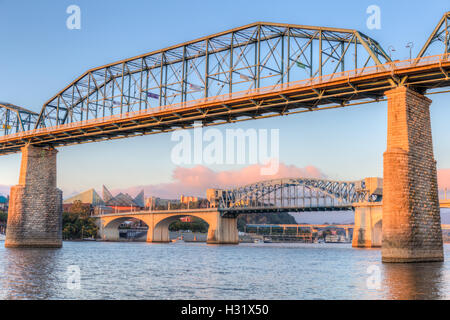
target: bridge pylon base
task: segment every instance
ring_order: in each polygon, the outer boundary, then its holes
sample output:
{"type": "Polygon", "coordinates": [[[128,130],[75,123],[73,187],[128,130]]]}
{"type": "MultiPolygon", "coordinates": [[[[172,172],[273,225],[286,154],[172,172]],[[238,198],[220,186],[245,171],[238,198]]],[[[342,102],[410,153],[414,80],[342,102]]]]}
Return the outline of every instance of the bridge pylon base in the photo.
{"type": "Polygon", "coordinates": [[[210,210],[207,212],[203,212],[200,210],[197,212],[193,212],[185,214],[177,213],[176,212],[164,214],[148,214],[142,219],[149,227],[147,234],[147,242],[152,243],[166,243],[170,242],[169,229],[170,224],[176,221],[181,217],[188,215],[195,216],[200,218],[209,224],[207,242],[209,244],[238,244],[239,240],[237,226],[237,217],[223,217],[219,211],[215,210],[210,210]]]}
{"type": "Polygon", "coordinates": [[[237,217],[222,217],[219,212],[217,215],[217,225],[209,226],[207,242],[209,244],[239,244],[239,238],[237,226],[237,217]]]}
{"type": "Polygon", "coordinates": [[[365,202],[363,203],[354,203],[353,205],[355,209],[355,223],[353,233],[352,246],[359,248],[366,248],[381,247],[382,243],[382,204],[379,202],[365,202]]]}
{"type": "Polygon", "coordinates": [[[443,261],[443,246],[438,195],[436,167],[433,152],[429,106],[432,102],[428,98],[403,86],[386,92],[388,100],[388,120],[387,149],[384,156],[382,244],[382,262],[422,262],[443,261]]]}
{"type": "Polygon", "coordinates": [[[56,188],[56,157],[57,151],[53,148],[34,147],[29,145],[22,148],[22,157],[19,181],[18,185],[12,187],[10,193],[10,205],[8,215],[7,227],[5,243],[5,247],[33,247],[46,248],[50,247],[57,248],[62,246],[62,191],[56,188]]]}

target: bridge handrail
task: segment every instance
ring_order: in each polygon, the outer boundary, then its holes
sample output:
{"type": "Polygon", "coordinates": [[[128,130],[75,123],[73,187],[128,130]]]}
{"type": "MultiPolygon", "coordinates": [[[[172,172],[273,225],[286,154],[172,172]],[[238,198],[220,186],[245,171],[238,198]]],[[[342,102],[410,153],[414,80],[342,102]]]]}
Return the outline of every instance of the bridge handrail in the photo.
{"type": "MultiPolygon", "coordinates": [[[[240,91],[212,97],[203,98],[162,106],[136,111],[132,111],[120,114],[85,120],[59,125],[29,130],[7,135],[0,137],[0,141],[49,132],[88,125],[104,123],[115,120],[122,120],[142,115],[150,115],[165,111],[173,111],[187,108],[202,104],[224,102],[254,94],[262,94],[284,89],[292,89],[302,87],[311,86],[327,82],[348,79],[380,72],[393,72],[413,66],[422,66],[435,63],[450,62],[450,53],[446,53],[437,55],[398,61],[389,62],[384,64],[360,68],[321,76],[307,79],[272,85],[265,87],[240,91]]],[[[140,102],[135,102],[128,105],[138,104],[140,102]]]]}

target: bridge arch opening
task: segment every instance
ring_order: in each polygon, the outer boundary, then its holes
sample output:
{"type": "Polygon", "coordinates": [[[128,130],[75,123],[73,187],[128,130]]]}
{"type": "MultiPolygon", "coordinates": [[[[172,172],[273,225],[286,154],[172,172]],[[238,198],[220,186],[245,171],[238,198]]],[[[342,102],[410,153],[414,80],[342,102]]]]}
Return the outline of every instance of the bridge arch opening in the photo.
{"type": "Polygon", "coordinates": [[[120,217],[110,221],[100,229],[102,240],[115,241],[146,241],[149,227],[145,221],[135,217],[120,217]]]}
{"type": "Polygon", "coordinates": [[[193,214],[189,215],[183,214],[178,215],[174,215],[164,218],[160,221],[154,226],[151,239],[148,237],[148,241],[155,242],[170,242],[170,231],[175,231],[175,229],[183,230],[178,228],[183,226],[183,219],[189,219],[195,222],[199,228],[194,230],[191,229],[192,232],[200,232],[202,231],[208,233],[207,239],[210,239],[210,235],[216,231],[210,226],[214,227],[215,223],[211,218],[206,217],[193,214]],[[180,224],[177,227],[176,224],[180,224]]]}

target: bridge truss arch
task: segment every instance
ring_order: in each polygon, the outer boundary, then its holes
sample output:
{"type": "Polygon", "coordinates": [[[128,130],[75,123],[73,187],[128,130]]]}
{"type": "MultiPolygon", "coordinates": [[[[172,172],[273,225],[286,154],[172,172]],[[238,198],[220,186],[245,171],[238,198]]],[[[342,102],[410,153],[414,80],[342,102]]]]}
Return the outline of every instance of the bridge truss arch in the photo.
{"type": "Polygon", "coordinates": [[[381,195],[371,193],[366,189],[365,180],[353,181],[339,181],[311,178],[288,178],[286,179],[277,179],[264,181],[246,185],[235,189],[223,190],[215,190],[215,198],[214,203],[218,206],[219,210],[226,211],[240,211],[244,212],[259,211],[304,211],[347,210],[352,208],[352,204],[356,202],[367,201],[373,202],[377,201],[381,201],[381,195]]]}
{"type": "Polygon", "coordinates": [[[442,17],[429,37],[416,58],[421,58],[425,56],[430,56],[440,54],[446,54],[450,53],[450,11],[447,11],[442,17]]]}
{"type": "Polygon", "coordinates": [[[389,57],[375,40],[356,30],[262,22],[251,24],[134,57],[89,70],[73,81],[43,105],[36,128],[48,127],[144,110],[233,93],[317,77],[338,72],[378,65],[391,61],[389,57]]]}

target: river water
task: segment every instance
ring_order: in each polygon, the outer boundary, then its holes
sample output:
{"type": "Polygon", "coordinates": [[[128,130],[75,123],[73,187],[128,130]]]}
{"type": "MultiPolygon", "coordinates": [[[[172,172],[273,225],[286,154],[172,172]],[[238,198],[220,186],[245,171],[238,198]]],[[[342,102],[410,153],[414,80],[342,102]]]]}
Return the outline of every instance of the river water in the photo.
{"type": "Polygon", "coordinates": [[[6,249],[0,241],[0,299],[450,299],[450,244],[445,245],[446,263],[406,264],[382,264],[380,249],[353,249],[350,244],[241,244],[234,246],[222,246],[181,242],[165,244],[89,242],[64,242],[63,249],[6,249]]]}

